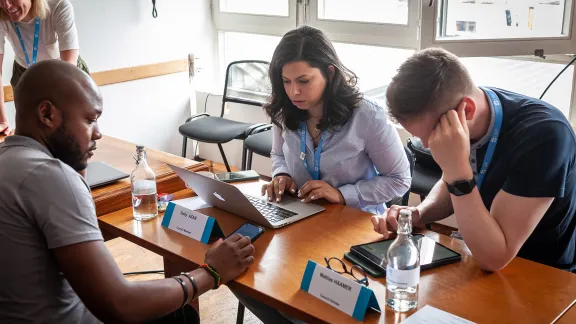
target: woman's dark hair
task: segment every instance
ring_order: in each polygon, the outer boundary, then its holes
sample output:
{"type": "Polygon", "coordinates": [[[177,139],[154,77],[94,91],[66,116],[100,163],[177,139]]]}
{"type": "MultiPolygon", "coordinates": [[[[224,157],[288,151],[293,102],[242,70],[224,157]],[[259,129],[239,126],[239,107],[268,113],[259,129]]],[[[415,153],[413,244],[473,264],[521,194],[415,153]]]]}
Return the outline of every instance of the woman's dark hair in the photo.
{"type": "Polygon", "coordinates": [[[321,130],[337,130],[346,124],[353,113],[353,109],[358,107],[362,97],[356,85],[357,79],[356,75],[341,63],[331,42],[321,30],[308,26],[302,26],[285,34],[276,48],[270,64],[269,75],[272,87],[272,91],[269,103],[265,106],[265,110],[273,123],[282,129],[297,130],[300,122],[307,120],[308,116],[306,111],[299,109],[293,105],[284,88],[282,76],[282,69],[285,64],[298,61],[303,61],[320,70],[326,80],[326,87],[323,94],[323,116],[317,127],[321,130]],[[329,70],[330,65],[334,67],[334,71],[331,77],[329,70]]]}

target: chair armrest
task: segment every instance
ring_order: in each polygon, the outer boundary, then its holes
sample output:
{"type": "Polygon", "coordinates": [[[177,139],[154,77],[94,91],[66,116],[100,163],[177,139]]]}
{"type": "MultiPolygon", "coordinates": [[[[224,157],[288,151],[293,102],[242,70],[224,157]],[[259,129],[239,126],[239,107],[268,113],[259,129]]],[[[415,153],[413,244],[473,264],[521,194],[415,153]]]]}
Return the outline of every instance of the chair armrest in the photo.
{"type": "Polygon", "coordinates": [[[272,129],[273,125],[271,124],[259,124],[255,127],[252,127],[247,130],[247,136],[252,135],[266,131],[272,129]]]}
{"type": "Polygon", "coordinates": [[[187,118],[185,122],[186,123],[190,122],[191,120],[205,116],[207,117],[211,116],[207,113],[202,113],[200,114],[194,115],[187,118]]]}

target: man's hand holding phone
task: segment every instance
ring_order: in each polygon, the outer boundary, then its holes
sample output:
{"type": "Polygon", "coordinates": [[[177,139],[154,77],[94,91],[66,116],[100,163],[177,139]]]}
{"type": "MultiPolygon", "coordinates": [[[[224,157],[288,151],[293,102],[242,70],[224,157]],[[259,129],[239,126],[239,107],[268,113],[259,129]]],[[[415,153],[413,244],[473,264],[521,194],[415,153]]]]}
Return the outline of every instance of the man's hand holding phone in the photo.
{"type": "Polygon", "coordinates": [[[254,261],[254,248],[249,237],[244,237],[239,234],[234,234],[224,240],[221,239],[215,242],[211,249],[206,254],[205,263],[217,269],[222,285],[237,277],[247,269],[254,261]]]}

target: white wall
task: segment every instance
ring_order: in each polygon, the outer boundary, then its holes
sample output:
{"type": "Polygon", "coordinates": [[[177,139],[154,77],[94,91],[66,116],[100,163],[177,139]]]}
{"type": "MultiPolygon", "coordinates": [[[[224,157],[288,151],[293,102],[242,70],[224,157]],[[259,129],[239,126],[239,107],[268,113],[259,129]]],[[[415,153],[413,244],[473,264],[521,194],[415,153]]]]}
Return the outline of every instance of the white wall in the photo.
{"type": "MultiPolygon", "coordinates": [[[[187,58],[189,53],[201,56],[206,64],[210,64],[214,54],[215,42],[210,10],[210,0],[183,0],[157,1],[158,18],[152,18],[152,1],[132,0],[71,0],[74,8],[82,56],[92,72],[156,63],[187,58]]],[[[100,121],[101,129],[104,134],[120,138],[179,155],[182,137],[178,133],[177,129],[196,107],[190,107],[190,97],[194,95],[189,84],[187,72],[101,87],[104,100],[104,113],[100,121]]],[[[3,83],[9,84],[14,53],[7,43],[3,69],[3,83]]],[[[7,112],[13,126],[14,110],[13,103],[7,103],[7,112]]],[[[211,82],[207,74],[196,78],[196,82],[211,82]]]]}

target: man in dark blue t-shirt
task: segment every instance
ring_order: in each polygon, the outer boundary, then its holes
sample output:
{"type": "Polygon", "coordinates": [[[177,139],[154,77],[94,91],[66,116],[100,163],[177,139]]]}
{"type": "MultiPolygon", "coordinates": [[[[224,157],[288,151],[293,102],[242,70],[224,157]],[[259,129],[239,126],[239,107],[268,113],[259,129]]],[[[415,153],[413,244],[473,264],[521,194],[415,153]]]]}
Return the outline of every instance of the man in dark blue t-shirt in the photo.
{"type": "Polygon", "coordinates": [[[491,271],[502,269],[516,256],[570,271],[576,269],[576,135],[562,112],[546,102],[497,88],[484,88],[475,86],[466,69],[456,56],[442,49],[430,48],[416,53],[403,64],[386,91],[390,114],[412,134],[420,138],[442,170],[444,176],[434,187],[427,198],[417,207],[392,207],[386,217],[372,217],[375,230],[387,237],[389,228],[395,229],[398,210],[408,208],[413,211],[414,224],[424,224],[445,218],[454,213],[463,239],[482,268],[491,271]]]}

